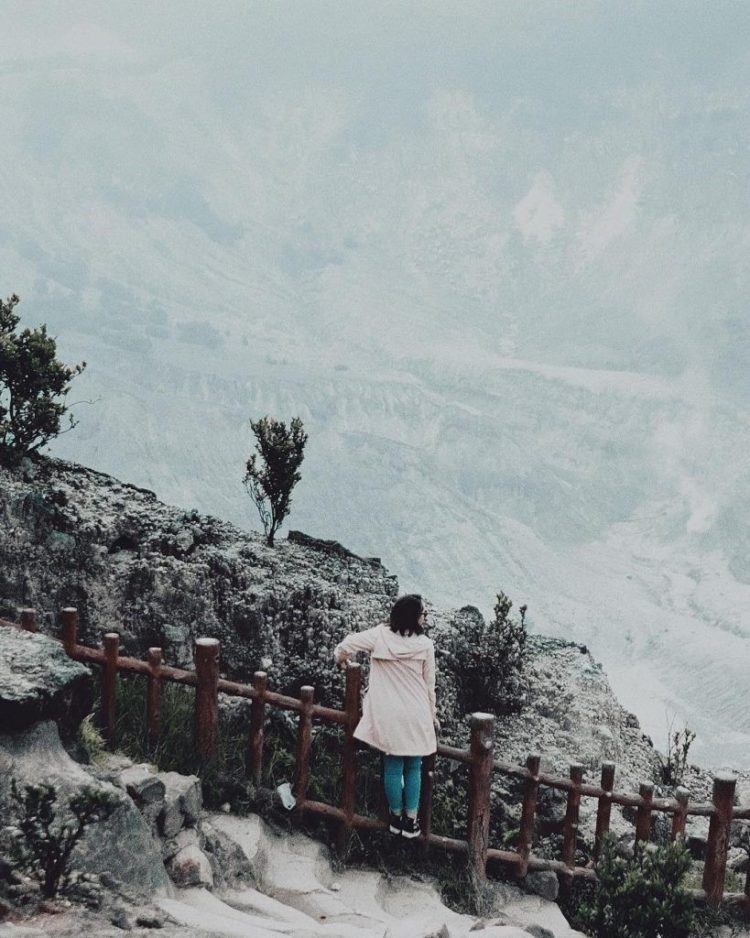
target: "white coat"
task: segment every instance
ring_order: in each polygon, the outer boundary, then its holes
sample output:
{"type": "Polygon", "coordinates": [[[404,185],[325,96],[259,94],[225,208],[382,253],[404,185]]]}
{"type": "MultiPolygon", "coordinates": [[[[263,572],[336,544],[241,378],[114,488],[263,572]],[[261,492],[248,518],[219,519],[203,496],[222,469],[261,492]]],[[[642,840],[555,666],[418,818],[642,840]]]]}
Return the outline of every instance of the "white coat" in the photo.
{"type": "Polygon", "coordinates": [[[359,651],[369,653],[371,660],[369,686],[363,702],[363,713],[354,733],[356,738],[390,755],[407,756],[424,756],[435,752],[437,747],[434,721],[436,717],[435,681],[435,658],[433,642],[425,635],[403,636],[392,631],[388,625],[380,625],[373,628],[346,636],[333,652],[337,664],[359,651]]]}

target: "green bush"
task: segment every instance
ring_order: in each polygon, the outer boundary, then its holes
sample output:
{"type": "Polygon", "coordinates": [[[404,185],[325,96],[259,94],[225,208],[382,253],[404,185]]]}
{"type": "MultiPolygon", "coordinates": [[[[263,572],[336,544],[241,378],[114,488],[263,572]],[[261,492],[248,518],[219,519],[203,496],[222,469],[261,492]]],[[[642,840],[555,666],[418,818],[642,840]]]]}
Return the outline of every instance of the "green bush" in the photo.
{"type": "Polygon", "coordinates": [[[597,881],[589,898],[584,898],[577,910],[575,925],[594,938],[688,938],[696,922],[695,903],[682,881],[690,868],[690,856],[682,844],[659,845],[637,844],[632,858],[619,857],[613,837],[605,838],[599,861],[596,865],[597,881]]]}
{"type": "Polygon", "coordinates": [[[445,648],[440,663],[448,666],[453,674],[456,686],[458,707],[464,712],[485,711],[500,713],[511,713],[521,709],[526,699],[526,683],[524,674],[527,635],[525,624],[526,606],[520,606],[520,619],[511,619],[512,601],[500,591],[494,610],[494,618],[488,623],[477,608],[466,606],[454,615],[444,640],[445,648]]]}
{"type": "MultiPolygon", "coordinates": [[[[47,334],[46,326],[18,331],[20,318],[14,310],[20,299],[14,294],[5,301],[0,300],[0,465],[14,465],[23,457],[36,451],[61,432],[61,421],[68,410],[65,400],[71,380],[84,369],[85,363],[69,367],[56,359],[56,340],[47,334]]],[[[69,429],[76,425],[74,419],[69,415],[69,429]]]]}
{"type": "Polygon", "coordinates": [[[108,819],[118,806],[118,800],[111,793],[87,786],[72,796],[67,803],[67,809],[61,812],[56,789],[49,784],[27,785],[21,794],[14,779],[10,788],[19,813],[17,827],[12,829],[14,836],[12,843],[14,859],[22,868],[42,874],[42,891],[44,896],[50,898],[56,895],[61,887],[66,885],[71,869],[71,854],[89,824],[108,819]]]}

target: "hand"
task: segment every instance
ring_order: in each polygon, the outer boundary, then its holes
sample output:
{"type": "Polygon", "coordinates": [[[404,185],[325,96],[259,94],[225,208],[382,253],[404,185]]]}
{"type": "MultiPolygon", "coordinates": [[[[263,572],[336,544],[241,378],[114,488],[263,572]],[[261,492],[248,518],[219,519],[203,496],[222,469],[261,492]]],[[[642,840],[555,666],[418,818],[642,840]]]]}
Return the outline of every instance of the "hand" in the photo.
{"type": "Polygon", "coordinates": [[[348,655],[344,654],[337,663],[338,667],[342,670],[346,670],[348,659],[348,655]]]}
{"type": "Polygon", "coordinates": [[[436,734],[440,734],[441,730],[441,725],[439,720],[436,716],[433,720],[433,722],[436,734]]]}

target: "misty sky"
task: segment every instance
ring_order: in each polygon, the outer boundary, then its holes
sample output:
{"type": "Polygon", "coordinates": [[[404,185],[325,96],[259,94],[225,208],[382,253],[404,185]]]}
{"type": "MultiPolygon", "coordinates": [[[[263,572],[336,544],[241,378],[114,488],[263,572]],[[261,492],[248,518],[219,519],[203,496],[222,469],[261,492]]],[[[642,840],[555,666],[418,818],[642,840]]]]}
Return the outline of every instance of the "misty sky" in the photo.
{"type": "MultiPolygon", "coordinates": [[[[65,207],[50,208],[57,240],[27,245],[26,256],[70,267],[61,279],[79,288],[108,279],[132,290],[135,272],[120,277],[101,237],[122,220],[94,215],[114,210],[139,229],[148,214],[199,226],[215,246],[247,242],[243,258],[296,277],[363,247],[385,281],[413,278],[415,334],[434,345],[452,340],[451,320],[460,311],[476,349],[487,343],[565,364],[653,370],[673,375],[700,366],[708,324],[726,344],[706,366],[712,383],[748,395],[746,371],[736,359],[736,345],[749,343],[739,307],[746,290],[746,231],[726,229],[750,207],[747,163],[750,8],[740,3],[218,3],[22,3],[3,4],[2,65],[7,159],[49,184],[47,197],[66,192],[82,216],[54,219],[65,207]],[[278,238],[277,255],[260,259],[255,242],[278,238]],[[65,244],[68,226],[82,240],[90,219],[90,242],[65,244]],[[472,306],[449,296],[449,268],[459,294],[471,296],[472,306]],[[636,258],[626,240],[635,231],[646,257],[636,258]],[[417,251],[429,238],[430,268],[417,251]]],[[[9,217],[29,210],[6,165],[7,199],[6,238],[19,237],[9,217]]],[[[401,344],[414,337],[388,318],[386,290],[375,311],[401,344]]],[[[21,268],[18,290],[34,301],[33,287],[21,268]]],[[[345,285],[328,281],[333,294],[364,278],[356,268],[345,285]]],[[[352,334],[368,316],[346,313],[352,334]]],[[[168,288],[165,307],[185,301],[168,288]]]]}

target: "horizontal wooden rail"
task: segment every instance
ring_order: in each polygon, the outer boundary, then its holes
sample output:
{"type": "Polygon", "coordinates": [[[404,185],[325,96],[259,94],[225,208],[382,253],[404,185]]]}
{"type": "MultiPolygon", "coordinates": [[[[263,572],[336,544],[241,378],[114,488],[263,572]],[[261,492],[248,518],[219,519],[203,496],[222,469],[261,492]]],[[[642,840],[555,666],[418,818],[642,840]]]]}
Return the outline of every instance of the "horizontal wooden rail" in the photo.
{"type": "MultiPolygon", "coordinates": [[[[469,766],[469,788],[467,839],[448,837],[431,831],[434,756],[424,760],[421,814],[423,821],[422,845],[465,854],[475,877],[481,880],[490,861],[511,867],[520,879],[529,872],[554,871],[565,884],[573,879],[596,880],[595,869],[574,865],[581,799],[597,799],[594,853],[598,857],[603,839],[609,829],[611,805],[636,809],[636,842],[649,840],[654,812],[672,816],[672,840],[683,837],[688,817],[707,817],[711,820],[703,873],[703,889],[692,891],[694,896],[716,906],[722,902],[750,907],[750,870],[744,893],[723,893],[731,822],[750,820],[750,805],[733,807],[735,777],[721,774],[714,779],[713,803],[690,803],[688,790],[677,788],[675,799],[653,798],[653,784],[644,782],[638,794],[614,791],[614,763],[603,764],[600,785],[585,782],[582,765],[572,765],[569,779],[539,771],[541,755],[530,755],[524,767],[493,758],[493,716],[475,713],[471,718],[471,746],[466,749],[438,743],[436,756],[469,766]],[[522,820],[516,850],[494,848],[488,843],[491,805],[491,778],[493,771],[523,782],[522,820]],[[541,858],[531,852],[539,789],[543,787],[567,793],[561,860],[541,858]]],[[[382,830],[388,826],[384,818],[357,814],[355,800],[358,742],[352,735],[360,716],[360,666],[347,666],[344,710],[314,702],[314,687],[303,687],[301,700],[269,689],[266,672],[257,671],[249,685],[219,676],[219,642],[208,637],[196,640],[196,670],[186,670],[163,664],[161,648],[150,648],[147,661],[119,654],[119,634],[106,633],[101,650],[77,643],[78,617],[75,608],[61,610],[62,641],[68,655],[75,660],[100,666],[103,673],[101,719],[108,742],[113,743],[116,720],[117,684],[120,672],[142,675],[148,679],[144,717],[149,748],[153,751],[158,744],[161,720],[160,693],[165,681],[195,688],[195,739],[203,760],[213,759],[218,747],[218,705],[220,693],[251,701],[247,754],[247,773],[258,786],[263,774],[264,727],[267,705],[299,714],[295,778],[298,810],[330,819],[338,825],[340,847],[346,847],[351,829],[382,830]],[[306,798],[313,737],[313,718],[344,727],[341,801],[337,806],[306,798]]],[[[0,618],[0,625],[35,633],[37,626],[34,610],[24,609],[19,624],[0,618]]]]}
{"type": "MultiPolygon", "coordinates": [[[[643,807],[647,801],[639,794],[620,793],[608,790],[598,786],[584,783],[578,786],[570,779],[539,772],[536,777],[540,785],[566,792],[576,788],[583,796],[595,798],[607,798],[614,804],[625,807],[643,807]]],[[[533,777],[527,768],[502,762],[495,760],[494,767],[499,773],[524,780],[533,777]]],[[[672,814],[682,811],[679,802],[666,799],[654,799],[648,802],[652,810],[672,814]]],[[[688,815],[710,817],[715,813],[715,806],[709,803],[694,803],[687,810],[688,815]]],[[[750,808],[735,810],[733,817],[737,819],[750,819],[750,808]]],[[[447,748],[438,746],[438,754],[443,754],[442,749],[447,748]]],[[[455,758],[453,754],[444,753],[451,758],[455,758]]]]}
{"type": "Polygon", "coordinates": [[[472,756],[470,750],[465,750],[440,743],[437,744],[437,755],[459,762],[466,764],[470,764],[472,760],[472,756]]]}
{"type": "MultiPolygon", "coordinates": [[[[195,686],[197,682],[196,673],[166,665],[162,665],[160,675],[162,680],[190,686],[195,686]]],[[[76,644],[70,657],[81,662],[101,665],[105,664],[106,658],[104,651],[76,644]]],[[[151,672],[151,667],[148,662],[130,657],[117,655],[117,670],[148,676],[151,672]]]]}

